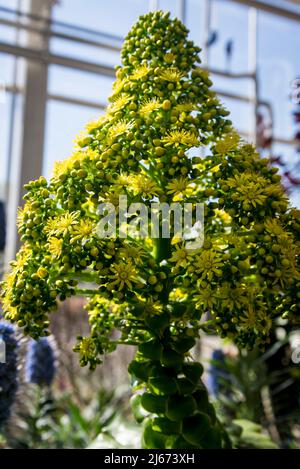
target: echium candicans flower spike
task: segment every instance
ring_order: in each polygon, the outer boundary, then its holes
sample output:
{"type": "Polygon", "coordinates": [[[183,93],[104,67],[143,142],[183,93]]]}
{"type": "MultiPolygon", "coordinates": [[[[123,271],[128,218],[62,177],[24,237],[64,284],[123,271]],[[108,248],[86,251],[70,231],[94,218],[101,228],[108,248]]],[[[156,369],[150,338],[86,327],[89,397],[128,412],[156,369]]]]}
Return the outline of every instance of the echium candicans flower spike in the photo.
{"type": "Polygon", "coordinates": [[[44,336],[36,341],[31,341],[28,345],[28,349],[26,357],[26,380],[31,383],[37,384],[41,387],[45,385],[49,386],[52,384],[56,371],[56,353],[53,340],[44,336]]]}
{"type": "Polygon", "coordinates": [[[0,320],[0,345],[1,349],[0,364],[0,431],[8,420],[11,414],[11,408],[15,400],[18,387],[18,358],[17,354],[18,346],[14,328],[10,325],[0,320]]]}
{"type": "Polygon", "coordinates": [[[208,372],[208,377],[207,384],[210,394],[216,398],[224,388],[224,381],[229,379],[228,372],[225,368],[225,355],[222,349],[215,349],[212,354],[210,366],[208,372]]]}
{"type": "Polygon", "coordinates": [[[80,354],[80,363],[94,368],[101,360],[101,354],[113,351],[119,342],[139,346],[139,351],[130,368],[131,374],[148,390],[141,404],[159,418],[148,417],[143,443],[148,447],[171,448],[223,447],[228,442],[211,406],[201,380],[201,365],[188,363],[186,356],[202,329],[208,327],[222,337],[231,338],[241,347],[265,346],[279,315],[294,321],[300,315],[299,210],[290,209],[276,170],[235,132],[225,110],[212,90],[208,73],[200,68],[199,48],[188,38],[187,28],[178,20],[160,11],[141,16],[125,39],[108,108],[104,116],[86,126],[86,132],[77,138],[75,148],[70,158],[55,165],[53,176],[49,182],[42,177],[27,184],[26,204],[17,217],[23,245],[3,285],[3,308],[7,319],[15,322],[34,338],[48,335],[48,313],[56,308],[57,302],[75,294],[86,295],[91,337],[79,337],[74,350],[80,354]],[[124,216],[119,201],[125,198],[128,206],[139,203],[150,213],[153,202],[170,205],[174,202],[189,203],[196,213],[196,204],[205,204],[204,247],[191,250],[184,239],[177,236],[174,223],[170,221],[170,236],[146,237],[123,236],[132,218],[124,216]],[[111,236],[100,237],[98,227],[103,220],[99,208],[106,203],[115,208],[111,236]],[[83,285],[94,283],[94,289],[75,288],[79,281],[83,285]],[[114,328],[121,332],[121,340],[114,340],[114,328]],[[203,325],[202,319],[209,312],[209,325],[203,325]],[[204,158],[201,146],[206,148],[204,158]]]}

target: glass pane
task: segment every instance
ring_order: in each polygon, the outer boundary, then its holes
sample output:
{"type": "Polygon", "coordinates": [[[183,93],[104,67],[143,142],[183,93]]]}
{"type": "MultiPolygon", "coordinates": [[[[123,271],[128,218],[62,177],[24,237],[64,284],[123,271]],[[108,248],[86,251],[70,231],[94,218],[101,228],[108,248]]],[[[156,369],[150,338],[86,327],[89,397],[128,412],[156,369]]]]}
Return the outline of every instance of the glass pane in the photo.
{"type": "Polygon", "coordinates": [[[79,70],[75,70],[53,65],[49,67],[49,94],[56,94],[88,100],[97,103],[106,103],[108,97],[111,93],[114,78],[112,77],[101,76],[96,74],[84,72],[79,70]]]}
{"type": "Polygon", "coordinates": [[[243,79],[235,78],[230,78],[222,76],[212,73],[211,75],[211,79],[213,82],[213,88],[218,91],[223,91],[228,93],[232,93],[238,95],[240,95],[246,98],[251,94],[249,93],[252,82],[247,78],[243,79]]]}
{"type": "Polygon", "coordinates": [[[56,160],[62,160],[70,156],[74,146],[73,142],[77,134],[84,130],[86,123],[97,118],[101,115],[101,111],[85,107],[58,102],[50,100],[47,105],[47,112],[44,159],[43,170],[43,174],[48,178],[51,174],[53,165],[56,160]]]}
{"type": "Polygon", "coordinates": [[[12,93],[6,92],[5,99],[0,102],[0,200],[5,200],[9,183],[14,183],[14,181],[10,180],[17,171],[17,168],[13,168],[9,174],[9,166],[13,165],[16,160],[15,156],[19,153],[21,144],[22,126],[23,96],[19,95],[15,95],[14,114],[13,123],[12,120],[12,103],[13,97],[12,93]],[[11,124],[13,124],[13,132],[12,137],[10,136],[11,124]],[[11,150],[11,155],[8,154],[11,150]]]}
{"type": "Polygon", "coordinates": [[[254,128],[254,110],[253,105],[246,102],[242,102],[237,100],[225,97],[219,97],[224,106],[231,112],[229,117],[233,123],[235,127],[243,136],[250,137],[249,139],[251,142],[251,134],[253,133],[252,129],[254,128]]]}
{"type": "Polygon", "coordinates": [[[51,52],[55,54],[64,55],[85,61],[89,61],[103,65],[108,65],[114,67],[120,63],[120,51],[109,50],[105,48],[98,47],[72,41],[59,39],[60,38],[53,38],[50,43],[50,48],[51,52]]]}
{"type": "MultiPolygon", "coordinates": [[[[18,16],[15,12],[17,11],[28,12],[29,2],[28,0],[1,0],[0,5],[0,16],[2,19],[14,22],[17,21],[26,22],[22,16],[18,17],[18,16]]],[[[19,40],[18,42],[23,44],[25,36],[24,31],[22,30],[17,31],[14,26],[6,25],[2,24],[0,30],[0,40],[9,43],[13,43],[17,42],[16,40],[17,36],[19,40]]]]}
{"type": "Polygon", "coordinates": [[[90,0],[86,1],[78,0],[64,0],[56,5],[54,9],[54,19],[94,29],[100,32],[112,34],[115,36],[125,36],[133,24],[137,19],[139,15],[146,13],[148,10],[149,4],[148,0],[90,0]]]}
{"type": "Polygon", "coordinates": [[[218,69],[225,70],[229,70],[232,72],[247,72],[248,68],[248,8],[240,5],[234,2],[213,1],[211,13],[211,45],[209,49],[209,59],[210,65],[218,69]]]}
{"type": "Polygon", "coordinates": [[[293,130],[292,112],[295,106],[291,99],[292,87],[292,83],[300,74],[299,66],[300,34],[299,23],[265,13],[259,13],[259,60],[260,96],[271,103],[274,115],[274,129],[276,135],[286,138],[292,138],[293,130]]]}
{"type": "Polygon", "coordinates": [[[201,47],[203,47],[205,42],[205,2],[200,2],[197,0],[187,0],[186,19],[186,24],[190,31],[190,37],[195,43],[201,47]]]}
{"type": "Polygon", "coordinates": [[[10,123],[11,97],[11,93],[7,93],[4,95],[2,95],[0,103],[0,201],[5,199],[7,180],[8,151],[8,146],[10,123]]]}
{"type": "Polygon", "coordinates": [[[6,54],[0,53],[0,80],[1,86],[6,85],[11,85],[12,83],[13,70],[14,58],[11,56],[6,54]]]}
{"type": "Polygon", "coordinates": [[[1,2],[0,6],[6,8],[11,9],[15,9],[17,6],[17,0],[1,0],[1,2]]]}
{"type": "Polygon", "coordinates": [[[289,197],[292,205],[300,208],[300,187],[292,184],[293,181],[296,182],[300,180],[300,152],[297,153],[295,147],[291,145],[282,144],[276,143],[273,147],[273,153],[276,157],[280,157],[280,161],[284,165],[278,165],[280,172],[283,176],[283,182],[286,187],[289,187],[289,197]]]}
{"type": "MultiPolygon", "coordinates": [[[[1,41],[5,43],[15,43],[15,29],[10,26],[4,25],[2,23],[0,30],[0,41],[1,41]]],[[[2,17],[3,17],[2,13],[1,16],[2,17]]],[[[0,12],[1,14],[1,10],[0,12]]]]}
{"type": "Polygon", "coordinates": [[[259,0],[259,3],[265,3],[279,7],[295,12],[300,13],[300,9],[299,0],[259,0]]]}
{"type": "Polygon", "coordinates": [[[178,0],[159,0],[158,5],[159,5],[159,9],[166,11],[168,11],[171,13],[172,17],[177,16],[178,16],[178,8],[179,4],[178,0]]]}

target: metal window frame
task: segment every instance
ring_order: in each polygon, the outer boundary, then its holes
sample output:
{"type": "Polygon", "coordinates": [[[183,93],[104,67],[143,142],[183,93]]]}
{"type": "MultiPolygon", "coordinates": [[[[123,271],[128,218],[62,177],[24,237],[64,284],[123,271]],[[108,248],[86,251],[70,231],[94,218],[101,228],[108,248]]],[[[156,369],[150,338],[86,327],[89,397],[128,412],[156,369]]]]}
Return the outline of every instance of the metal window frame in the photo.
{"type": "MultiPolygon", "coordinates": [[[[12,163],[12,167],[18,169],[14,176],[15,184],[9,184],[8,203],[8,212],[10,215],[7,220],[7,237],[8,241],[5,253],[5,260],[7,265],[9,260],[13,258],[20,244],[15,225],[15,217],[18,207],[23,204],[24,186],[29,180],[38,178],[42,172],[46,115],[46,110],[48,79],[48,66],[46,62],[34,60],[32,57],[28,57],[26,64],[25,82],[24,91],[23,128],[21,151],[18,155],[14,155],[17,161],[12,163]]],[[[51,18],[53,0],[31,0],[30,5],[30,11],[34,14],[42,11],[43,15],[42,19],[38,20],[42,28],[45,22],[45,18],[51,18]]],[[[27,37],[28,47],[34,47],[41,53],[48,51],[50,38],[49,34],[42,35],[36,32],[30,31],[27,37]]],[[[18,57],[22,57],[22,54],[12,54],[18,57]]],[[[12,154],[9,155],[12,161],[12,154]]]]}

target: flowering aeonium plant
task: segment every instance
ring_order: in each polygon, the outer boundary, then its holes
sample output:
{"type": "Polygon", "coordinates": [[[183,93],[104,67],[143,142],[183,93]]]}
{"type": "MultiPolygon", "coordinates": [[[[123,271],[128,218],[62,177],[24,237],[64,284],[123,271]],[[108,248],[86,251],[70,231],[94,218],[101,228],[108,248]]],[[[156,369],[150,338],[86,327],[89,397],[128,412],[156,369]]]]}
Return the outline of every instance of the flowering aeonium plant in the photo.
{"type": "Polygon", "coordinates": [[[290,209],[275,168],[269,167],[267,160],[261,159],[253,146],[241,141],[213,91],[207,72],[199,68],[199,48],[187,39],[187,28],[176,19],[171,21],[168,14],[157,12],[142,16],[127,36],[122,51],[122,65],[117,68],[116,79],[105,115],[87,126],[86,132],[77,139],[75,151],[69,159],[56,163],[50,183],[42,178],[27,185],[26,205],[19,212],[18,223],[23,245],[3,285],[3,305],[6,318],[24,328],[24,332],[35,338],[48,334],[48,313],[56,307],[57,301],[76,294],[87,295],[87,310],[91,327],[90,337],[80,337],[74,351],[79,352],[81,364],[95,367],[101,360],[101,354],[113,351],[119,343],[138,345],[138,351],[129,369],[139,393],[134,397],[133,408],[143,408],[149,415],[145,418],[143,445],[152,448],[202,448],[230,446],[230,442],[215,413],[201,379],[202,366],[191,359],[190,352],[201,329],[208,329],[233,340],[242,347],[263,346],[268,340],[270,331],[279,315],[294,321],[300,309],[299,236],[300,230],[299,211],[290,209]],[[99,237],[97,228],[100,220],[99,205],[106,203],[115,208],[116,218],[120,217],[119,199],[126,196],[129,204],[142,203],[149,208],[154,201],[160,203],[185,202],[195,213],[197,204],[203,203],[205,215],[204,244],[196,249],[189,249],[186,240],[177,236],[171,216],[170,236],[120,236],[120,223],[112,236],[99,237]],[[112,340],[111,333],[115,328],[121,332],[119,340],[112,340]],[[202,156],[191,157],[202,146],[202,156]],[[86,281],[96,286],[85,289],[86,281]],[[208,311],[211,318],[202,322],[208,311]]]}

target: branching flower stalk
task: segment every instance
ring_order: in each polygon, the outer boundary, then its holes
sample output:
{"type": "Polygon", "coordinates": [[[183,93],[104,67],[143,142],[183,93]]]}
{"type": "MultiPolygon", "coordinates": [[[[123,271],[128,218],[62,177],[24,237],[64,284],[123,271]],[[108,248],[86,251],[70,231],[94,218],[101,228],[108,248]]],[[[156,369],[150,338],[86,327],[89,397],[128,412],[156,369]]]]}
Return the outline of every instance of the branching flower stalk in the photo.
{"type": "Polygon", "coordinates": [[[299,236],[300,232],[299,210],[289,208],[277,171],[261,158],[253,146],[242,141],[227,118],[228,111],[223,108],[212,89],[208,73],[199,68],[199,48],[187,39],[187,28],[176,19],[171,21],[169,14],[154,12],[141,17],[128,34],[122,49],[122,65],[118,67],[110,103],[104,116],[88,125],[85,133],[77,137],[75,150],[69,159],[56,163],[50,183],[43,177],[27,184],[26,204],[19,214],[18,223],[23,245],[3,285],[3,305],[6,319],[16,323],[35,339],[48,334],[48,313],[57,307],[57,301],[87,291],[88,301],[86,306],[91,327],[90,337],[79,337],[75,350],[79,354],[81,364],[95,368],[101,361],[101,354],[113,351],[119,343],[138,344],[138,353],[129,368],[137,394],[132,401],[138,419],[145,417],[143,443],[148,448],[217,448],[230,446],[230,441],[216,416],[201,379],[202,365],[193,361],[190,352],[202,329],[230,338],[242,347],[264,346],[269,340],[269,332],[279,316],[295,322],[300,312],[299,236]],[[171,204],[176,201],[205,204],[205,240],[202,248],[190,251],[184,239],[178,239],[172,225],[170,238],[132,237],[122,238],[119,226],[114,237],[98,238],[97,225],[100,219],[98,204],[109,203],[118,210],[119,196],[126,196],[129,204],[141,202],[150,208],[152,201],[171,204]],[[113,341],[111,332],[116,329],[122,333],[120,339],[113,341]]]}

